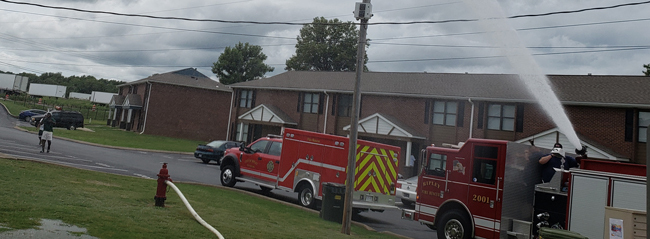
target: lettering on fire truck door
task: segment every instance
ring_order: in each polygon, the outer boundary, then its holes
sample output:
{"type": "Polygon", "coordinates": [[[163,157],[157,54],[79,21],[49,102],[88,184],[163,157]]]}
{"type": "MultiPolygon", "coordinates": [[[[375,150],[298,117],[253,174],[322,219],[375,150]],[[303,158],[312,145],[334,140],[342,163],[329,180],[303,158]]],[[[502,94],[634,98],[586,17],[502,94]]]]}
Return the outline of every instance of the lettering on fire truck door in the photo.
{"type": "Polygon", "coordinates": [[[260,140],[250,145],[250,151],[244,152],[241,156],[241,162],[242,171],[246,170],[245,172],[250,176],[259,179],[265,179],[260,175],[261,171],[261,164],[262,164],[261,160],[264,153],[270,141],[264,140],[260,140]]]}
{"type": "Polygon", "coordinates": [[[475,144],[473,147],[471,161],[471,181],[469,185],[467,205],[471,212],[475,223],[476,235],[489,238],[498,238],[500,227],[501,200],[503,187],[503,162],[505,155],[505,145],[485,145],[475,144]]]}

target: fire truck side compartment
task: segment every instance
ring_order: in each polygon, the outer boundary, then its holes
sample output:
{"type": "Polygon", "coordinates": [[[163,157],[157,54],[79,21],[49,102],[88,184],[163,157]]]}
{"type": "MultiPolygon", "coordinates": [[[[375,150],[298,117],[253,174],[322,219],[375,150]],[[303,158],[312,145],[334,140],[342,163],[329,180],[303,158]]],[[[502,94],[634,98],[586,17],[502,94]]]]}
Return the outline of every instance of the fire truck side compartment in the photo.
{"type": "MultiPolygon", "coordinates": [[[[531,146],[512,142],[508,142],[507,149],[504,180],[503,197],[500,229],[502,237],[507,235],[507,231],[513,229],[512,220],[517,220],[531,222],[533,210],[534,192],[535,185],[541,182],[541,171],[539,171],[540,166],[537,157],[533,158],[525,158],[524,152],[529,151],[533,151],[531,146]]],[[[549,152],[548,149],[537,149],[541,151],[533,156],[541,155],[549,152]]]]}

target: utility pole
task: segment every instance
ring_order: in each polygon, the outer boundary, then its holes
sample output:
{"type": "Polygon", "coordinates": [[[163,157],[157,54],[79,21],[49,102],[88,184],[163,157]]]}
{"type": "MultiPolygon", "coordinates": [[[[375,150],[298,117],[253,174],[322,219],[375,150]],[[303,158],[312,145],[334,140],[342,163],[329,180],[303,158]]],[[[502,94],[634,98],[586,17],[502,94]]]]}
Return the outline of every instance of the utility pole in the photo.
{"type": "Polygon", "coordinates": [[[358,44],[356,70],[356,76],[353,100],[351,121],[350,126],[348,164],[347,169],[346,188],[341,232],[345,234],[350,235],[352,211],[353,194],[355,183],[354,175],[355,175],[356,156],[358,129],[360,102],[360,85],[361,77],[364,67],[364,61],[366,41],[367,24],[369,19],[372,15],[370,0],[363,0],[363,3],[356,3],[355,11],[354,14],[356,19],[361,19],[358,44]]]}

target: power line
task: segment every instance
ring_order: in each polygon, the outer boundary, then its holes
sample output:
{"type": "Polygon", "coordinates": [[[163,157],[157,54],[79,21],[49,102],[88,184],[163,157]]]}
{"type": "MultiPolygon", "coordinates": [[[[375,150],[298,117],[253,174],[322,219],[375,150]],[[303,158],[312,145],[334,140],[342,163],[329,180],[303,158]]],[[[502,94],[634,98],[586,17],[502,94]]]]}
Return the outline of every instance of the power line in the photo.
{"type": "MultiPolygon", "coordinates": [[[[388,60],[369,60],[368,63],[385,63],[406,62],[411,62],[434,61],[457,60],[485,59],[498,58],[506,57],[501,55],[493,55],[489,56],[464,57],[439,58],[415,59],[388,60]]],[[[537,56],[553,55],[574,54],[586,53],[605,52],[619,51],[638,50],[645,50],[650,49],[650,47],[637,47],[633,48],[616,49],[596,50],[575,51],[565,52],[561,52],[541,53],[532,54],[530,55],[537,56]]]]}
{"type": "MultiPolygon", "coordinates": [[[[148,67],[155,68],[163,68],[161,67],[169,68],[174,67],[178,68],[189,67],[212,67],[212,65],[140,65],[109,65],[87,64],[61,63],[56,63],[32,61],[18,60],[11,59],[12,61],[30,63],[36,64],[55,65],[77,66],[94,67],[129,67],[144,68],[148,67]]],[[[435,61],[458,60],[487,59],[506,57],[501,55],[492,55],[488,56],[459,57],[439,58],[411,59],[389,60],[369,60],[368,63],[385,63],[408,62],[435,61]]],[[[646,50],[650,49],[650,46],[633,46],[635,47],[612,49],[591,50],[558,52],[540,53],[531,54],[534,56],[559,55],[570,54],[592,53],[605,52],[627,51],[632,50],[646,50]]],[[[283,63],[269,63],[269,65],[283,65],[283,63]]]]}
{"type": "MultiPolygon", "coordinates": [[[[564,28],[568,27],[587,26],[599,25],[621,23],[645,21],[650,20],[650,18],[643,18],[641,19],[633,19],[612,21],[608,21],[587,23],[560,25],[548,26],[523,28],[515,29],[513,30],[520,31],[538,30],[547,29],[564,28]]],[[[456,33],[448,34],[426,35],[414,36],[402,37],[380,38],[376,39],[372,39],[373,41],[392,40],[413,39],[418,38],[441,37],[455,36],[470,35],[474,35],[488,33],[484,31],[474,32],[456,33]]]]}
{"type": "MultiPolygon", "coordinates": [[[[257,37],[266,38],[288,39],[295,40],[295,37],[289,37],[271,36],[255,34],[234,33],[226,32],[211,31],[205,30],[198,30],[177,28],[156,26],[128,23],[122,23],[106,21],[98,20],[94,20],[72,17],[67,17],[47,15],[47,14],[30,13],[30,14],[46,16],[71,19],[85,21],[104,23],[120,25],[132,26],[153,28],[158,29],[171,30],[189,32],[209,33],[214,34],[232,35],[239,36],[257,37]]],[[[10,9],[5,11],[11,11],[10,9]]],[[[20,12],[19,10],[14,12],[20,12]]]]}
{"type": "MultiPolygon", "coordinates": [[[[379,42],[372,42],[371,45],[380,45],[403,46],[428,47],[438,47],[461,48],[485,48],[492,49],[503,48],[501,47],[485,45],[457,45],[435,44],[428,44],[406,43],[401,43],[379,42]]],[[[531,46],[525,47],[531,49],[607,49],[618,48],[616,49],[625,48],[635,48],[650,47],[650,46],[613,46],[608,46],[531,46]]]]}
{"type": "MultiPolygon", "coordinates": [[[[216,19],[202,19],[178,17],[164,17],[140,14],[129,14],[105,11],[86,10],[82,9],[66,7],[61,7],[32,3],[9,1],[11,0],[0,0],[0,2],[4,2],[13,4],[26,5],[52,9],[74,11],[79,12],[99,14],[104,14],[120,16],[136,17],[166,20],[177,20],[199,22],[214,22],[239,24],[244,23],[249,24],[272,25],[301,25],[314,24],[312,23],[304,23],[286,22],[272,21],[268,22],[260,21],[224,20],[216,19]]],[[[536,14],[515,15],[507,18],[516,19],[514,18],[535,17],[563,14],[576,13],[590,11],[610,9],[628,6],[632,6],[646,4],[650,3],[650,1],[644,1],[642,2],[637,2],[621,4],[611,6],[588,8],[576,10],[561,11],[536,14]]],[[[382,22],[368,23],[368,25],[400,25],[423,24],[435,24],[457,22],[467,22],[476,21],[479,19],[456,19],[454,20],[422,21],[398,22],[382,22]]],[[[317,23],[321,25],[332,25],[341,24],[343,23],[317,23]]]]}
{"type": "MultiPolygon", "coordinates": [[[[216,47],[192,48],[179,48],[157,49],[137,49],[115,50],[98,50],[80,51],[66,50],[56,51],[58,52],[81,53],[108,53],[131,52],[148,52],[171,51],[182,51],[205,50],[211,50],[224,49],[232,46],[220,46],[216,47]]],[[[18,49],[0,48],[0,49],[4,49],[10,51],[32,51],[36,52],[49,51],[51,50],[26,49],[18,49]]],[[[287,46],[293,46],[296,44],[269,44],[267,45],[257,45],[263,47],[287,46]]]]}

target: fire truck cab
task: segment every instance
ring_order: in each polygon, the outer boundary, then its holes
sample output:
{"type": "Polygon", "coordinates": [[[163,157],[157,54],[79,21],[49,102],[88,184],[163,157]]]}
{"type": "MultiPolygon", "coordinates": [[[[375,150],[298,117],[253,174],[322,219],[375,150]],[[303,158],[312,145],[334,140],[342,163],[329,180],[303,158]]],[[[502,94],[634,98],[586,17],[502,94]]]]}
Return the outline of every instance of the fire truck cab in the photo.
{"type": "Polygon", "coordinates": [[[439,238],[469,238],[474,236],[486,238],[499,238],[502,214],[512,211],[525,211],[532,212],[532,191],[528,210],[524,207],[528,202],[524,200],[520,203],[523,207],[503,208],[504,200],[504,187],[522,184],[540,182],[534,179],[526,180],[519,178],[506,181],[504,176],[507,167],[511,170],[524,170],[528,160],[522,156],[520,162],[510,162],[506,166],[506,153],[508,146],[508,142],[482,139],[470,139],[459,148],[427,147],[418,182],[416,205],[415,211],[404,210],[404,216],[423,223],[432,228],[437,228],[439,238]]]}
{"type": "Polygon", "coordinates": [[[601,237],[603,232],[592,228],[603,228],[605,221],[604,216],[606,207],[613,207],[645,211],[645,165],[637,165],[599,160],[582,159],[580,167],[569,170],[557,170],[550,182],[542,183],[539,161],[540,156],[547,154],[549,150],[507,141],[483,139],[470,139],[463,144],[450,148],[431,146],[422,151],[423,160],[418,182],[415,210],[403,209],[401,218],[418,221],[437,231],[438,238],[508,238],[512,236],[519,238],[529,238],[533,235],[537,235],[537,229],[544,226],[570,230],[594,238],[601,237]]]}
{"type": "MultiPolygon", "coordinates": [[[[287,128],[281,136],[260,138],[246,147],[232,148],[226,151],[221,161],[221,173],[220,177],[222,185],[232,187],[239,181],[251,182],[260,186],[263,191],[278,189],[298,193],[298,200],[301,205],[306,207],[315,208],[318,200],[322,199],[323,191],[323,184],[330,183],[345,185],[348,160],[349,138],[345,137],[287,128]]],[[[357,212],[367,210],[382,211],[388,208],[395,208],[395,185],[399,168],[399,147],[361,140],[357,140],[357,147],[353,207],[357,212]]]]}

